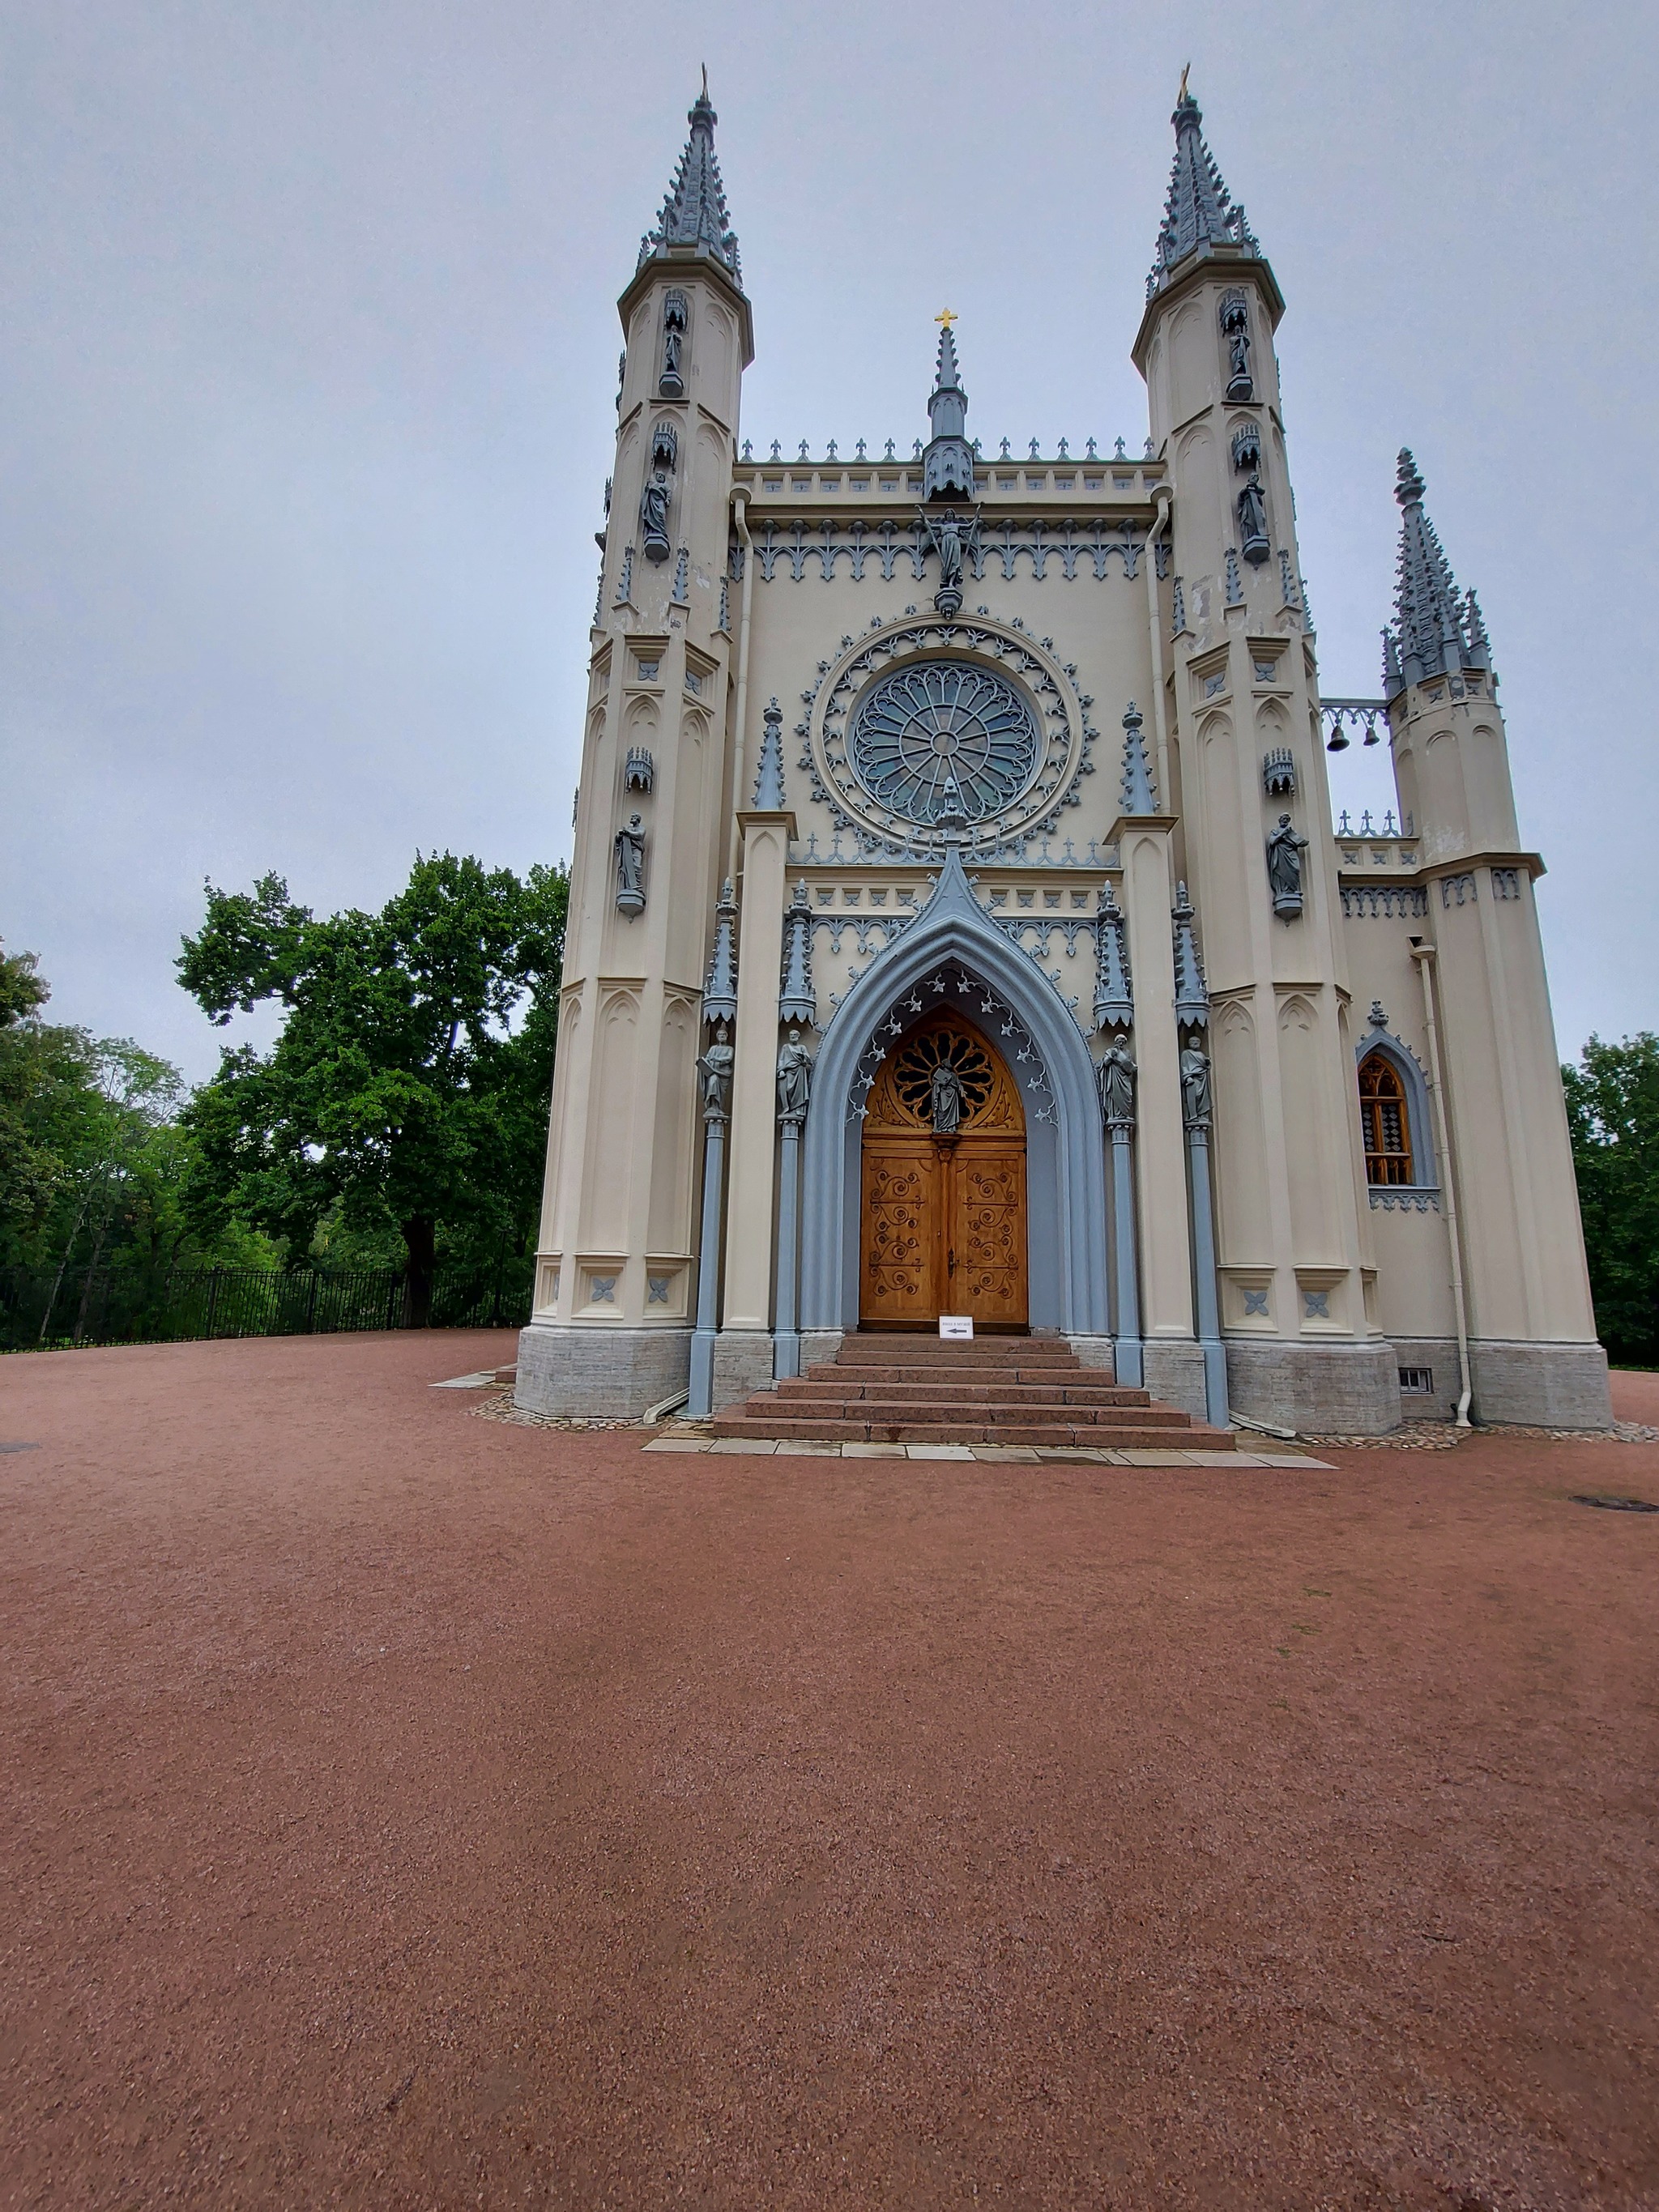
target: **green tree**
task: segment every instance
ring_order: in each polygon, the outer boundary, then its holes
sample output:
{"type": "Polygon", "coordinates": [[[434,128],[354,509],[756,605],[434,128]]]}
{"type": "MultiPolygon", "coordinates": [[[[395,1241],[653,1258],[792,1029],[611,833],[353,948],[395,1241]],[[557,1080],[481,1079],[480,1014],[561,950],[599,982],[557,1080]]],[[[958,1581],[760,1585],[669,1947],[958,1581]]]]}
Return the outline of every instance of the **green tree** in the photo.
{"type": "Polygon", "coordinates": [[[1659,1364],[1659,1036],[1644,1031],[1613,1045],[1592,1036],[1583,1048],[1582,1066],[1562,1068],[1594,1302],[1600,1334],[1613,1360],[1644,1365],[1659,1364]]]}
{"type": "Polygon", "coordinates": [[[218,1074],[197,1093],[184,1117],[202,1151],[194,1205],[201,1225],[234,1214],[286,1243],[290,1256],[307,1254],[325,1227],[363,1237],[394,1226],[405,1252],[410,1325],[425,1325],[441,1237],[494,1249],[528,1234],[539,1191],[568,884],[563,870],[533,867],[527,879],[447,854],[416,859],[408,884],[375,915],[351,909],[321,920],[290,900],[284,880],[267,874],[246,894],[208,888],[206,920],[178,962],[181,981],[216,1024],[269,1001],[286,1010],[282,1033],[270,1050],[226,1049],[218,1074]]]}

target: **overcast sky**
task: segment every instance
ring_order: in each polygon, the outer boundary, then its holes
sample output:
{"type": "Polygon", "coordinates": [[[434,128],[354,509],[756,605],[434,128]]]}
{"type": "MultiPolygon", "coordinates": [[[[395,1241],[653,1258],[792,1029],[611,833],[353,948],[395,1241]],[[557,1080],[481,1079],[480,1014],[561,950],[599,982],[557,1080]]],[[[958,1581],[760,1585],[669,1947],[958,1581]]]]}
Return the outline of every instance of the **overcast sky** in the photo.
{"type": "MultiPolygon", "coordinates": [[[[973,431],[987,439],[1145,437],[1144,392],[1128,359],[1167,179],[1175,87],[1188,59],[1212,147],[1290,303],[1279,336],[1302,550],[1327,694],[1374,694],[1393,585],[1395,449],[1412,444],[1458,582],[1479,588],[1502,678],[1523,836],[1549,863],[1540,892],[1561,1047],[1659,1024],[1653,710],[1658,202],[1652,6],[1125,7],[1043,4],[562,7],[510,0],[282,6],[250,0],[12,0],[0,33],[0,938],[40,954],[58,1018],[136,1038],[204,1077],[221,1042],[173,980],[179,937],[199,920],[203,878],[236,887],[272,867],[313,908],[380,904],[421,848],[448,848],[517,867],[566,856],[620,336],[614,307],[685,137],[685,112],[706,59],[759,350],[744,389],[744,431],[757,441],[910,440],[922,430],[938,310],[955,309],[973,431]]],[[[1391,803],[1385,751],[1340,762],[1337,804],[1391,803]]]]}

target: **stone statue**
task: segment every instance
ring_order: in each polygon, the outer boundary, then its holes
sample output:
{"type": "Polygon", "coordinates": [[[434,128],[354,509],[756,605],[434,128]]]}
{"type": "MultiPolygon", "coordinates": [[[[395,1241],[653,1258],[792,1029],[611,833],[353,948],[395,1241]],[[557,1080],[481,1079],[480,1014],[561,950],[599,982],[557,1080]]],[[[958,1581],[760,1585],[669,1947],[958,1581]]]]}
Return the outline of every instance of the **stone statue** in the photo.
{"type": "Polygon", "coordinates": [[[643,888],[646,838],[641,816],[636,812],[630,816],[627,825],[617,832],[614,842],[617,878],[616,902],[619,909],[632,916],[644,910],[645,900],[643,888]]]}
{"type": "Polygon", "coordinates": [[[781,1122],[798,1125],[805,1119],[808,1107],[811,1076],[811,1057],[801,1041],[799,1030],[792,1026],[780,1051],[777,1066],[778,1117],[781,1122]]]}
{"type": "Polygon", "coordinates": [[[1310,842],[1294,830],[1289,813],[1280,815],[1278,827],[1267,842],[1267,863],[1275,914],[1285,919],[1299,915],[1303,910],[1303,854],[1310,842]]]}
{"type": "Polygon", "coordinates": [[[725,1024],[720,1025],[715,1041],[708,1045],[696,1064],[701,1071],[702,1110],[705,1121],[728,1120],[734,1051],[727,1042],[725,1024]]]}
{"type": "Polygon", "coordinates": [[[1097,1073],[1103,1116],[1109,1125],[1133,1126],[1136,1064],[1125,1042],[1118,1039],[1109,1046],[1101,1060],[1097,1073]]]}
{"type": "Polygon", "coordinates": [[[1183,1049],[1178,1057],[1183,1105],[1183,1121],[1188,1127],[1209,1127],[1212,1120],[1212,1101],[1210,1061],[1196,1047],[1190,1046],[1183,1049]]]}
{"type": "Polygon", "coordinates": [[[1258,476],[1254,471],[1238,495],[1237,503],[1243,556],[1255,565],[1259,565],[1267,559],[1269,550],[1264,496],[1258,476]]]}
{"type": "Polygon", "coordinates": [[[1221,309],[1221,325],[1229,344],[1230,376],[1225,395],[1228,401],[1236,404],[1248,402],[1253,398],[1253,380],[1249,364],[1249,308],[1243,295],[1235,293],[1224,297],[1221,309]]]}
{"type": "Polygon", "coordinates": [[[953,510],[947,510],[945,514],[932,522],[931,528],[939,562],[939,583],[941,590],[957,590],[962,586],[963,550],[959,526],[953,510]]]}
{"type": "Polygon", "coordinates": [[[663,316],[663,360],[659,389],[665,398],[678,398],[684,395],[682,356],[688,318],[688,302],[684,291],[672,288],[665,295],[663,316]]]}
{"type": "Polygon", "coordinates": [[[669,557],[671,547],[666,528],[671,486],[667,474],[660,466],[653,472],[641,494],[639,514],[644,550],[648,559],[659,564],[669,557]]]}
{"type": "Polygon", "coordinates": [[[961,1076],[949,1061],[937,1063],[931,1076],[931,1123],[935,1136],[954,1136],[958,1133],[966,1098],[961,1076]]]}

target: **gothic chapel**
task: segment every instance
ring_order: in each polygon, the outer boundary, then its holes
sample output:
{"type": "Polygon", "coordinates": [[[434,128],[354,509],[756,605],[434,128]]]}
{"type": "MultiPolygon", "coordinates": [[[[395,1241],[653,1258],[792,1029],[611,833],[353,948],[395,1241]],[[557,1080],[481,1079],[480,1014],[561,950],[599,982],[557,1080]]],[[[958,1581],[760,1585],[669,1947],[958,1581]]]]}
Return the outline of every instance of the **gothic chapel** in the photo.
{"type": "Polygon", "coordinates": [[[1170,191],[1133,356],[1149,390],[1145,451],[1018,452],[972,436],[951,316],[941,315],[927,436],[813,456],[742,436],[738,398],[753,333],[704,88],[670,192],[619,304],[626,347],[581,759],[568,933],[532,1321],[520,1340],[518,1401],[542,1413],[634,1416],[689,1391],[691,1414],[718,1413],[878,1332],[937,1332],[941,1316],[971,1316],[976,1334],[1027,1333],[1199,1419],[1376,1434],[1413,1413],[1594,1428],[1610,1420],[1606,1360],[1595,1338],[1533,887],[1543,862],[1520,844],[1492,653],[1474,593],[1455,590],[1410,453],[1399,456],[1399,589],[1378,699],[1322,699],[1295,532],[1273,339],[1285,303],[1259,242],[1223,185],[1183,83],[1170,191]],[[1399,805],[1380,834],[1331,823],[1324,754],[1362,736],[1392,746],[1399,805]]]}

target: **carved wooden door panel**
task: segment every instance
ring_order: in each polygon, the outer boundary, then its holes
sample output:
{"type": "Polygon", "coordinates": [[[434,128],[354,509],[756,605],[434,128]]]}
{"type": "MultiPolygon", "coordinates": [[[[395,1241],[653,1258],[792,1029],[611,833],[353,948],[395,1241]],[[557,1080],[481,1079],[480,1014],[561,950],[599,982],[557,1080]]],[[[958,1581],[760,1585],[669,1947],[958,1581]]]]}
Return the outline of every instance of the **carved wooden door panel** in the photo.
{"type": "Polygon", "coordinates": [[[860,1318],[865,1326],[875,1328],[923,1324],[937,1318],[939,1312],[937,1279],[943,1223],[937,1150],[931,1138],[867,1138],[864,1146],[860,1318]]]}
{"type": "Polygon", "coordinates": [[[941,1313],[970,1314],[981,1328],[1023,1328],[1028,1322],[1024,1120],[1018,1090],[989,1040],[943,1009],[913,1027],[884,1060],[872,1089],[863,1139],[860,1319],[865,1328],[931,1326],[941,1313]],[[955,1109],[956,1128],[937,1134],[934,1071],[943,1063],[955,1070],[957,1081],[944,1086],[955,1109]]]}
{"type": "Polygon", "coordinates": [[[957,1146],[951,1158],[950,1243],[947,1253],[949,1310],[972,1315],[978,1327],[1024,1327],[1028,1320],[1024,1149],[967,1138],[957,1146]]]}

